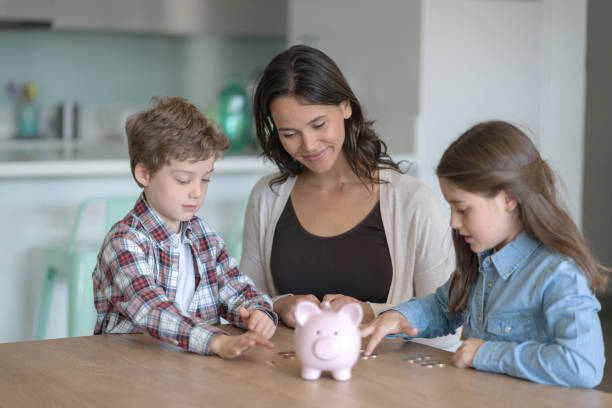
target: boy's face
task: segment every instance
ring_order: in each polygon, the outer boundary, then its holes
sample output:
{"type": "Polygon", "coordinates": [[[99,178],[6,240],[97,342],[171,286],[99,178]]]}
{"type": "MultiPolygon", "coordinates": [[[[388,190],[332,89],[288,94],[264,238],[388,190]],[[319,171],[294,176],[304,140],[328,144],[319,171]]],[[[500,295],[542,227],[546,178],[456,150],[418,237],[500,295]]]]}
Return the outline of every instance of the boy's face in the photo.
{"type": "Polygon", "coordinates": [[[135,175],[137,179],[144,187],[144,191],[149,204],[168,226],[170,230],[178,234],[180,227],[180,222],[191,220],[204,201],[209,181],[214,168],[215,155],[206,160],[194,161],[187,161],[171,160],[169,164],[162,166],[153,176],[142,164],[138,163],[135,168],[135,175]]]}

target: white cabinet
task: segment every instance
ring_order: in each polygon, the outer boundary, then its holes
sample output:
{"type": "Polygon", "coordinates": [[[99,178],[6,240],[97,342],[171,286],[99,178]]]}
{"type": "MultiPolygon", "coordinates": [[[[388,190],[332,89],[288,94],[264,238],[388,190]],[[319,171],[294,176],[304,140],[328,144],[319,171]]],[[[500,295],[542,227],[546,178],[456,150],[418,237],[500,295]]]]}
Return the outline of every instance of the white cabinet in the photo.
{"type": "Polygon", "coordinates": [[[239,34],[262,35],[286,35],[286,0],[114,0],[55,0],[55,11],[54,28],[70,30],[104,30],[108,31],[164,33],[175,34],[239,34]]]}
{"type": "Polygon", "coordinates": [[[420,127],[417,138],[419,170],[419,177],[438,191],[438,185],[434,170],[445,148],[468,127],[483,120],[500,119],[510,121],[521,126],[532,136],[542,155],[560,175],[564,185],[560,189],[563,201],[579,225],[581,221],[584,132],[584,107],[587,0],[494,1],[458,0],[423,0],[421,39],[420,127]]]}
{"type": "Polygon", "coordinates": [[[41,22],[50,22],[53,20],[55,11],[54,8],[54,0],[49,0],[45,1],[41,0],[0,0],[0,20],[7,22],[19,22],[26,21],[30,23],[41,22]]]}
{"type": "Polygon", "coordinates": [[[18,23],[24,24],[50,23],[53,29],[64,30],[95,30],[117,32],[132,32],[178,34],[284,35],[287,33],[287,0],[0,0],[0,22],[11,24],[18,23]]]}
{"type": "Polygon", "coordinates": [[[56,0],[54,26],[55,28],[64,29],[102,30],[106,28],[107,21],[110,14],[108,11],[109,7],[108,2],[97,0],[56,0]]]}

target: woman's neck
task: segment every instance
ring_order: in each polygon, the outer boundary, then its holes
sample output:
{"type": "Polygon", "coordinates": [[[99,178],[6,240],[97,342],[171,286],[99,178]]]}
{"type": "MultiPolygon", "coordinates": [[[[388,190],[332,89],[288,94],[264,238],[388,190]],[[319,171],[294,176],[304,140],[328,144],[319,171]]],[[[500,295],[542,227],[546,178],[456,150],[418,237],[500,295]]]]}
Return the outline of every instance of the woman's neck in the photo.
{"type": "Polygon", "coordinates": [[[333,167],[327,171],[322,173],[316,173],[307,169],[299,176],[300,182],[313,187],[329,190],[341,189],[345,186],[363,182],[358,177],[348,163],[343,152],[338,157],[333,167]]]}

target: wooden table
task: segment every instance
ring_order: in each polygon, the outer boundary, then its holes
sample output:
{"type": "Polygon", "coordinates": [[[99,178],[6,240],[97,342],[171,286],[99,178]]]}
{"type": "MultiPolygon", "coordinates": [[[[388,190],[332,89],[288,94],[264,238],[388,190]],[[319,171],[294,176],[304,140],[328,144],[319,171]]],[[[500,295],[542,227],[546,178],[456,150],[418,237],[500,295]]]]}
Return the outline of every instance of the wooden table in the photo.
{"type": "Polygon", "coordinates": [[[292,351],[293,331],[280,326],[273,339],[277,349],[254,348],[238,359],[226,360],[216,357],[205,357],[186,352],[142,334],[96,336],[0,344],[0,407],[72,406],[77,407],[225,407],[381,407],[536,407],[612,407],[612,394],[597,391],[540,385],[506,376],[447,366],[440,368],[427,368],[403,360],[408,356],[428,354],[449,363],[452,353],[409,342],[398,340],[384,340],[376,350],[378,358],[358,361],[353,370],[353,378],[346,382],[337,382],[326,374],[318,381],[301,380],[299,361],[283,358],[277,352],[292,351]]]}

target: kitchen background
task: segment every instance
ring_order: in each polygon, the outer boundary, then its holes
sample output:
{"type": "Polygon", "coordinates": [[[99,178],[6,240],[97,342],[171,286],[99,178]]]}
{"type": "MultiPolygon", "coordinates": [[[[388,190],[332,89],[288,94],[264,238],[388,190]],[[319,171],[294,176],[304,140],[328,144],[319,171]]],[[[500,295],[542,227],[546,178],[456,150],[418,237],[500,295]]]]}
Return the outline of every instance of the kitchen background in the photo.
{"type": "MultiPolygon", "coordinates": [[[[612,56],[609,49],[611,4],[602,0],[353,0],[0,0],[0,225],[5,236],[0,247],[2,294],[0,301],[0,342],[31,340],[35,337],[47,247],[68,241],[79,203],[91,196],[139,193],[130,175],[123,125],[128,114],[146,107],[152,95],[181,95],[193,101],[203,112],[218,117],[221,94],[233,80],[248,93],[259,72],[273,56],[291,44],[304,43],[324,49],[341,67],[395,158],[412,162],[411,172],[439,193],[433,169],[447,143],[475,122],[499,117],[522,125],[564,180],[563,196],[603,264],[612,265],[612,216],[609,211],[612,140],[609,136],[612,56]],[[13,82],[19,93],[28,82],[30,105],[35,107],[36,131],[28,133],[30,121],[20,122],[19,114],[28,113],[22,97],[8,83],[13,82]]],[[[253,184],[274,167],[258,158],[254,143],[247,136],[242,149],[232,151],[218,166],[201,214],[226,237],[238,258],[244,203],[253,184]]],[[[67,290],[64,280],[54,289],[47,338],[67,336],[67,290]]],[[[92,208],[81,226],[80,241],[97,243],[103,234],[99,208],[92,208]]],[[[604,330],[610,332],[610,292],[601,295],[604,330]]]]}

